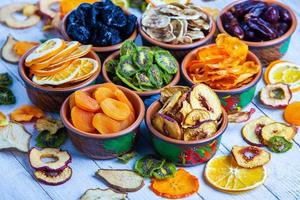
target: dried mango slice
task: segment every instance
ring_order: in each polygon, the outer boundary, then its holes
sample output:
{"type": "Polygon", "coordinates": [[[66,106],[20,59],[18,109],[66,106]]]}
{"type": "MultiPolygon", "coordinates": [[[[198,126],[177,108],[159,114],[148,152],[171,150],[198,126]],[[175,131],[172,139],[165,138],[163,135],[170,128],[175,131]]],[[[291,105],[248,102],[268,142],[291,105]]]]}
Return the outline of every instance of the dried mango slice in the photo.
{"type": "Polygon", "coordinates": [[[10,116],[13,121],[20,122],[26,122],[30,121],[34,118],[36,118],[38,119],[44,116],[44,112],[39,108],[35,106],[31,105],[22,105],[22,106],[14,110],[10,115],[10,116]]]}

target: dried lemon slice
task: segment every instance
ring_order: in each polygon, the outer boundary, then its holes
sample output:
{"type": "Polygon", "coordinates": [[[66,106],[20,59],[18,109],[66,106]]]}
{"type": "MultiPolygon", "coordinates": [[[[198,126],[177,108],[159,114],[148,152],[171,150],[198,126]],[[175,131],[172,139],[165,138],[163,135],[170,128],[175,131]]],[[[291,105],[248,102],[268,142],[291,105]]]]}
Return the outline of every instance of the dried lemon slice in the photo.
{"type": "Polygon", "coordinates": [[[36,63],[44,61],[54,55],[61,51],[65,46],[65,44],[64,40],[57,38],[52,39],[48,40],[37,47],[32,53],[27,56],[25,60],[25,64],[26,66],[30,66],[36,63]]]}
{"type": "Polygon", "coordinates": [[[224,192],[238,192],[245,191],[256,188],[264,182],[266,178],[266,171],[264,167],[258,167],[250,169],[238,166],[234,158],[230,155],[231,156],[222,156],[216,157],[210,160],[206,165],[204,175],[207,182],[213,187],[224,192]]]}
{"type": "Polygon", "coordinates": [[[78,82],[86,79],[93,75],[97,70],[99,67],[99,65],[97,61],[93,59],[89,58],[81,58],[73,61],[71,65],[78,66],[80,69],[78,73],[76,75],[70,82],[78,82]]]}

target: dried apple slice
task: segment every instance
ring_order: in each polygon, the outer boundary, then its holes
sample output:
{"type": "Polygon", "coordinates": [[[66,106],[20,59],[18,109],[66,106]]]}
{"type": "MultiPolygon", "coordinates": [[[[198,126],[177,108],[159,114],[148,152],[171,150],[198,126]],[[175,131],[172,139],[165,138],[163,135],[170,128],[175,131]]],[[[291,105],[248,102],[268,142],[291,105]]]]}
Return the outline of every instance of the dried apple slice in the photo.
{"type": "Polygon", "coordinates": [[[184,121],[184,126],[194,126],[198,124],[202,124],[200,123],[204,121],[210,120],[210,114],[207,110],[201,109],[196,109],[192,110],[189,114],[188,113],[184,121]]]}
{"type": "Polygon", "coordinates": [[[266,164],[270,161],[271,157],[271,154],[268,152],[258,147],[252,146],[239,146],[235,145],[232,149],[232,154],[235,159],[236,160],[238,165],[245,168],[253,168],[265,165],[266,164]]]}
{"type": "Polygon", "coordinates": [[[164,104],[167,100],[177,92],[179,91],[183,93],[189,92],[190,88],[186,86],[167,86],[169,87],[164,87],[161,91],[160,101],[164,104]]]}
{"type": "Polygon", "coordinates": [[[292,93],[287,84],[279,83],[275,83],[277,84],[272,84],[268,85],[261,89],[260,94],[260,99],[263,104],[267,106],[269,106],[273,108],[282,108],[286,107],[289,103],[292,97],[292,93]]]}
{"type": "Polygon", "coordinates": [[[70,179],[72,175],[72,170],[70,167],[66,167],[61,171],[57,171],[51,172],[43,170],[36,170],[34,173],[35,178],[41,182],[48,185],[59,185],[64,183],[70,179]]]}
{"type": "Polygon", "coordinates": [[[168,99],[159,112],[160,113],[164,114],[167,113],[171,112],[176,105],[182,95],[182,92],[180,91],[175,92],[169,99],[168,99]]]}
{"type": "Polygon", "coordinates": [[[40,13],[41,13],[46,16],[52,19],[53,18],[60,12],[53,9],[52,8],[54,4],[58,4],[62,1],[60,0],[39,0],[38,2],[38,6],[40,13]]]}
{"type": "Polygon", "coordinates": [[[144,181],[143,177],[131,170],[115,169],[99,169],[96,173],[96,175],[106,182],[109,186],[119,191],[124,192],[134,192],[140,190],[144,185],[144,181]]]}
{"type": "Polygon", "coordinates": [[[31,166],[35,169],[39,170],[56,171],[60,171],[66,168],[69,163],[71,162],[71,158],[70,154],[66,151],[61,151],[60,149],[54,148],[45,148],[41,150],[36,149],[35,147],[30,150],[29,155],[29,159],[31,166]],[[49,162],[43,161],[44,158],[53,159],[53,161],[49,162]]]}
{"type": "Polygon", "coordinates": [[[3,46],[2,45],[1,53],[1,57],[7,62],[14,64],[18,63],[19,59],[19,57],[15,52],[13,49],[14,45],[18,42],[17,41],[12,35],[8,35],[6,40],[3,46]]]}
{"type": "Polygon", "coordinates": [[[128,194],[124,193],[117,192],[109,188],[105,189],[95,188],[97,189],[90,189],[86,190],[86,192],[81,196],[79,200],[95,200],[99,199],[104,200],[122,200],[127,199],[127,195],[128,194]]]}
{"type": "Polygon", "coordinates": [[[199,140],[211,137],[216,133],[217,129],[217,123],[214,121],[209,120],[209,121],[204,122],[199,125],[196,127],[189,128],[183,129],[183,137],[184,141],[192,141],[199,140]]]}
{"type": "Polygon", "coordinates": [[[229,113],[228,116],[228,121],[231,123],[239,123],[248,121],[253,113],[255,112],[255,109],[253,108],[251,108],[250,111],[240,111],[232,113],[229,113]]]}
{"type": "Polygon", "coordinates": [[[266,145],[268,145],[270,138],[274,137],[275,136],[280,136],[284,137],[287,141],[291,142],[296,134],[296,132],[297,132],[295,128],[282,123],[275,122],[264,126],[261,131],[262,135],[263,143],[266,145]]]}
{"type": "Polygon", "coordinates": [[[15,148],[19,150],[24,152],[28,152],[29,151],[29,147],[31,135],[27,132],[22,124],[14,123],[12,122],[7,125],[8,126],[0,127],[0,149],[13,148],[15,148]]]}
{"type": "Polygon", "coordinates": [[[164,119],[164,123],[163,128],[164,132],[163,133],[169,137],[176,139],[181,140],[183,136],[181,129],[177,121],[174,119],[166,115],[161,114],[161,115],[164,119]]]}

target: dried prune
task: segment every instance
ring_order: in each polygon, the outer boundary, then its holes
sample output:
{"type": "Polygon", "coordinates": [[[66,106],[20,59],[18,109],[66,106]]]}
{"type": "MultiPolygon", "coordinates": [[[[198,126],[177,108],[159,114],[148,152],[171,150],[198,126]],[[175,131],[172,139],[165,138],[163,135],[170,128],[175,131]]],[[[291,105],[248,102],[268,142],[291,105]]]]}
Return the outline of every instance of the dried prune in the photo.
{"type": "Polygon", "coordinates": [[[79,26],[75,23],[71,23],[73,24],[69,24],[67,28],[67,31],[70,37],[74,40],[78,41],[83,44],[88,44],[89,39],[91,36],[91,32],[86,28],[88,27],[82,26],[84,25],[79,26]]]}
{"type": "Polygon", "coordinates": [[[249,26],[250,27],[255,30],[259,32],[271,40],[277,38],[277,34],[275,29],[267,22],[260,18],[255,17],[251,17],[246,20],[246,21],[249,26]]]}
{"type": "Polygon", "coordinates": [[[250,9],[247,15],[249,16],[256,17],[260,16],[268,7],[267,3],[263,2],[259,2],[250,9]]]}
{"type": "Polygon", "coordinates": [[[79,22],[78,21],[75,11],[72,11],[68,16],[67,20],[67,24],[75,23],[79,22]]]}
{"type": "Polygon", "coordinates": [[[121,28],[125,26],[127,21],[124,13],[121,8],[117,7],[107,7],[103,12],[101,16],[101,18],[102,22],[106,24],[107,26],[111,26],[117,28],[121,28]]]}
{"type": "Polygon", "coordinates": [[[280,17],[278,8],[274,6],[270,6],[264,13],[264,16],[265,20],[269,22],[270,23],[276,23],[279,19],[280,17]]]}
{"type": "MultiPolygon", "coordinates": [[[[88,15],[92,12],[92,8],[93,8],[91,4],[85,3],[83,3],[79,5],[75,11],[75,12],[77,19],[86,19],[84,18],[89,17],[88,15]]],[[[83,20],[86,21],[88,20],[83,20]]]]}
{"type": "Polygon", "coordinates": [[[121,36],[122,34],[123,39],[127,39],[133,32],[136,26],[137,17],[133,15],[129,15],[127,18],[127,22],[126,26],[125,26],[120,30],[121,32],[121,36]]]}

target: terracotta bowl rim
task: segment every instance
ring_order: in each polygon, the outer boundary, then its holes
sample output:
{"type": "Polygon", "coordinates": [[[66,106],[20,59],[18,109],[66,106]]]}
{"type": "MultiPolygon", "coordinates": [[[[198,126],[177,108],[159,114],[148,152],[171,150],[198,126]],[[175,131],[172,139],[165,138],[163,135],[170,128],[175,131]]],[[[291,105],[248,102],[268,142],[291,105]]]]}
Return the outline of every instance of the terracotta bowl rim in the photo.
{"type": "MultiPolygon", "coordinates": [[[[109,61],[113,59],[119,55],[120,54],[120,50],[118,50],[107,57],[103,63],[102,68],[102,74],[105,81],[108,82],[113,83],[111,79],[109,77],[107,72],[105,68],[105,64],[109,61]]],[[[128,89],[132,91],[140,96],[145,97],[154,95],[159,94],[162,89],[162,88],[154,90],[141,92],[133,90],[128,88],[128,89]]],[[[175,75],[173,79],[168,85],[164,86],[164,87],[176,85],[179,81],[180,77],[180,67],[179,63],[175,57],[173,56],[175,58],[177,65],[178,69],[176,74],[175,75]]]]}
{"type": "Polygon", "coordinates": [[[66,87],[57,87],[53,88],[49,87],[46,87],[42,85],[39,85],[35,83],[30,79],[29,78],[25,71],[25,68],[27,68],[24,63],[26,58],[36,47],[34,47],[28,51],[20,58],[18,66],[18,71],[20,76],[25,83],[36,89],[46,92],[68,92],[76,90],[86,86],[90,84],[94,81],[95,81],[98,76],[100,75],[101,71],[101,67],[102,67],[100,58],[97,55],[94,51],[91,51],[87,54],[84,56],[95,59],[98,62],[99,66],[99,67],[95,74],[94,74],[83,82],[76,83],[72,86],[66,87]]]}
{"type": "MultiPolygon", "coordinates": [[[[69,133],[79,135],[87,138],[104,139],[111,139],[122,136],[128,134],[138,127],[144,118],[145,112],[145,107],[143,102],[139,96],[130,90],[122,86],[116,85],[121,90],[126,94],[124,95],[129,94],[133,95],[133,98],[135,98],[140,107],[139,113],[134,123],[132,124],[127,128],[120,131],[116,133],[103,135],[99,134],[90,133],[79,130],[73,126],[69,119],[68,119],[67,115],[65,111],[66,110],[66,106],[70,106],[69,105],[70,94],[63,103],[60,110],[60,116],[63,123],[69,132],[69,133]]],[[[101,86],[103,84],[95,84],[97,85],[88,86],[80,90],[87,91],[88,91],[96,89],[96,88],[101,86]]]]}
{"type": "MultiPolygon", "coordinates": [[[[262,47],[271,46],[280,43],[284,41],[294,33],[297,27],[297,18],[293,10],[287,5],[278,1],[274,0],[257,0],[260,1],[268,3],[276,4],[286,9],[290,14],[292,18],[292,23],[289,29],[286,33],[279,37],[275,39],[261,42],[254,42],[243,40],[241,40],[251,47],[262,47]]],[[[217,18],[217,26],[220,32],[222,33],[226,33],[230,35],[232,35],[225,31],[221,18],[222,15],[232,7],[237,4],[247,1],[248,0],[238,0],[229,4],[221,10],[218,17],[217,18]]]]}
{"type": "Polygon", "coordinates": [[[176,44],[170,44],[158,41],[152,38],[146,33],[144,31],[141,24],[142,16],[138,19],[138,30],[142,37],[152,44],[162,47],[166,49],[180,50],[191,49],[202,45],[205,44],[210,41],[210,40],[214,35],[216,31],[217,25],[216,27],[216,23],[212,16],[205,11],[201,10],[209,17],[211,23],[211,27],[209,33],[206,35],[204,39],[196,41],[190,44],[180,44],[174,45],[176,44]]]}
{"type": "MultiPolygon", "coordinates": [[[[262,70],[262,65],[259,59],[254,53],[249,50],[247,56],[250,56],[259,66],[259,71],[255,77],[251,82],[246,85],[245,85],[242,87],[233,89],[225,90],[214,89],[212,88],[215,92],[219,94],[232,93],[239,93],[244,91],[250,88],[257,83],[260,79],[261,78],[263,69],[262,70]]],[[[195,49],[187,54],[184,58],[181,65],[181,70],[184,77],[191,85],[195,84],[190,78],[187,73],[186,68],[187,63],[189,60],[187,59],[191,57],[191,55],[196,54],[197,51],[204,48],[208,48],[212,46],[216,46],[216,44],[214,43],[212,44],[206,45],[195,49]]]]}
{"type": "MultiPolygon", "coordinates": [[[[135,40],[138,34],[137,26],[138,28],[137,22],[134,30],[132,34],[125,40],[120,43],[114,45],[101,47],[97,46],[93,46],[92,49],[93,51],[98,52],[109,52],[114,51],[120,49],[123,43],[127,40],[135,40]]],[[[68,41],[71,41],[71,39],[68,35],[66,29],[66,22],[67,18],[73,10],[72,10],[64,16],[60,26],[60,31],[64,39],[68,41]]],[[[127,14],[125,15],[130,15],[131,13],[126,10],[123,11],[127,14]]]]}
{"type": "Polygon", "coordinates": [[[147,110],[145,120],[147,126],[150,132],[160,139],[169,143],[171,143],[181,145],[198,145],[205,144],[209,142],[214,140],[224,133],[228,125],[228,120],[227,113],[223,107],[222,108],[222,117],[223,119],[220,127],[214,136],[203,140],[190,141],[186,141],[174,139],[166,136],[162,134],[153,127],[151,120],[152,115],[151,117],[152,112],[155,112],[159,110],[154,110],[158,107],[160,108],[162,105],[158,99],[151,104],[147,110]]]}

